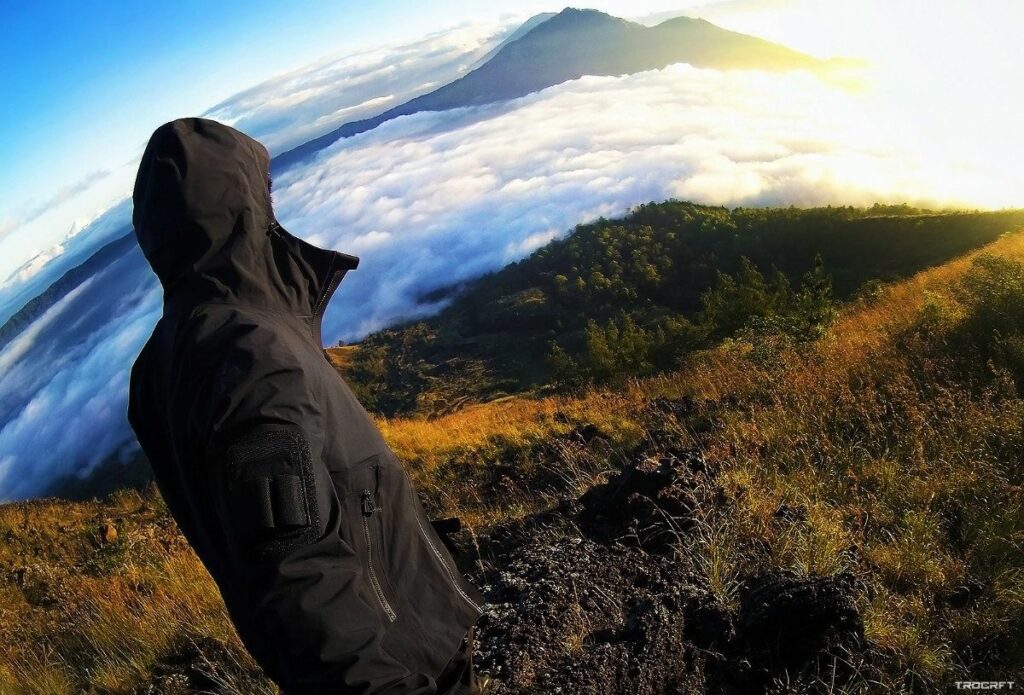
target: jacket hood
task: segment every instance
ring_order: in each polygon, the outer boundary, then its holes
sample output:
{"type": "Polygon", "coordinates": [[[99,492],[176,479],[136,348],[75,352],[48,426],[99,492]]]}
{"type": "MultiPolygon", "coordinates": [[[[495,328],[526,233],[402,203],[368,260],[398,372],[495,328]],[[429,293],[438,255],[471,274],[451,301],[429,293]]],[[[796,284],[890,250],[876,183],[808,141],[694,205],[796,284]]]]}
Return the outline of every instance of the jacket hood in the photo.
{"type": "Polygon", "coordinates": [[[140,248],[164,287],[165,305],[179,298],[186,304],[207,300],[263,305],[318,319],[344,273],[358,266],[357,257],[317,247],[288,233],[275,219],[270,193],[269,152],[259,142],[232,128],[208,119],[188,118],[168,122],[154,132],[143,154],[133,193],[133,223],[140,248]]]}

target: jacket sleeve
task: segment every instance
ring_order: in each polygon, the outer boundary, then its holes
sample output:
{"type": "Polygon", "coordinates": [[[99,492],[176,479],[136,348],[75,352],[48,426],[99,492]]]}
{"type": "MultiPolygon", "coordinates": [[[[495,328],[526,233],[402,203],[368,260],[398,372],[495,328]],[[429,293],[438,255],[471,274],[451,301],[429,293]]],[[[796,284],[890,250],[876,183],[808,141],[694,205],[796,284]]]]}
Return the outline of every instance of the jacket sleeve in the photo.
{"type": "Polygon", "coordinates": [[[245,645],[287,695],[349,693],[425,694],[437,691],[433,678],[412,672],[388,653],[383,644],[385,625],[373,601],[372,590],[350,538],[345,538],[340,521],[345,512],[322,456],[324,421],[313,387],[295,356],[267,329],[256,328],[233,342],[196,377],[187,434],[199,463],[198,490],[211,544],[209,565],[245,645]]]}

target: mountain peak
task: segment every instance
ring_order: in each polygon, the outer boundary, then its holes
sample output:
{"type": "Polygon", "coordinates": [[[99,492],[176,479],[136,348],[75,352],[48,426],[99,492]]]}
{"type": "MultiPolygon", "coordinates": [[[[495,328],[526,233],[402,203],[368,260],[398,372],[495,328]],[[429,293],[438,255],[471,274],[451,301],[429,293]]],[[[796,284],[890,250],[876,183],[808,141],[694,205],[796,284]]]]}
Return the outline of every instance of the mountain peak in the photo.
{"type": "Polygon", "coordinates": [[[595,9],[589,8],[576,8],[567,6],[555,15],[561,17],[573,17],[596,16],[606,17],[612,19],[611,15],[595,9]]]}
{"type": "Polygon", "coordinates": [[[570,26],[628,25],[632,23],[595,9],[566,7],[542,25],[546,27],[555,26],[565,27],[570,26]]]}
{"type": "Polygon", "coordinates": [[[716,26],[704,18],[680,15],[665,20],[657,24],[656,26],[665,27],[684,25],[691,25],[698,24],[712,26],[716,26]]]}

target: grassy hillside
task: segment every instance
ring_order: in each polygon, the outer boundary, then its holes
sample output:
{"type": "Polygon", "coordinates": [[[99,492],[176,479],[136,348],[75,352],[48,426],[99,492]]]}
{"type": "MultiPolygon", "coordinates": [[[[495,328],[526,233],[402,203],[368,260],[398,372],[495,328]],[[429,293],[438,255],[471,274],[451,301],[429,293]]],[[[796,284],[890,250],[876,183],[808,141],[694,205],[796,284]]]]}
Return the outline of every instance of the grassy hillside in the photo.
{"type": "MultiPolygon", "coordinates": [[[[480,630],[480,663],[496,677],[492,692],[643,692],[762,691],[772,688],[850,692],[937,692],[956,679],[1024,679],[1024,461],[1024,235],[1013,233],[971,254],[864,294],[846,303],[821,334],[798,342],[777,326],[744,333],[688,354],[676,369],[649,377],[538,398],[508,398],[440,416],[380,419],[384,433],[420,485],[435,516],[461,516],[460,560],[492,604],[480,630]],[[765,577],[800,583],[816,592],[849,597],[842,617],[863,626],[863,639],[816,647],[813,659],[758,651],[756,609],[765,577]],[[674,466],[672,489],[639,490],[612,508],[594,507],[613,488],[674,466]]],[[[209,581],[153,494],[121,493],[105,501],[79,504],[43,501],[0,507],[0,693],[271,693],[240,648],[209,581]]],[[[799,625],[806,614],[800,602],[784,616],[799,625]]]]}
{"type": "Polygon", "coordinates": [[[365,405],[382,414],[444,414],[464,404],[526,391],[549,392],[552,383],[602,382],[617,376],[642,376],[675,369],[695,350],[706,349],[740,329],[785,324],[794,339],[808,338],[830,317],[829,302],[871,292],[876,283],[905,277],[988,243],[1009,227],[1024,224],[1024,211],[985,213],[932,213],[902,206],[849,207],[808,209],[725,209],[674,201],[640,206],[625,218],[579,226],[565,239],[551,243],[524,260],[453,291],[450,307],[431,319],[382,331],[366,338],[349,357],[350,366],[345,373],[365,405]],[[818,258],[823,265],[819,277],[813,276],[818,258]]]}

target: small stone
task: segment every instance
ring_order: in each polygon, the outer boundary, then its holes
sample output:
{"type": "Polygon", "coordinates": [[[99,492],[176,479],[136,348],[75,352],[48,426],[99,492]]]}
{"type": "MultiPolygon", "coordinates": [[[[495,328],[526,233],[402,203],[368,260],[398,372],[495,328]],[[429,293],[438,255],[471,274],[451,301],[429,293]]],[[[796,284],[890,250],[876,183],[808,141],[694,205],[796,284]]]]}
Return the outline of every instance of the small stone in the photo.
{"type": "Polygon", "coordinates": [[[112,521],[106,520],[100,528],[102,542],[109,544],[115,542],[119,536],[117,530],[112,521]]]}

